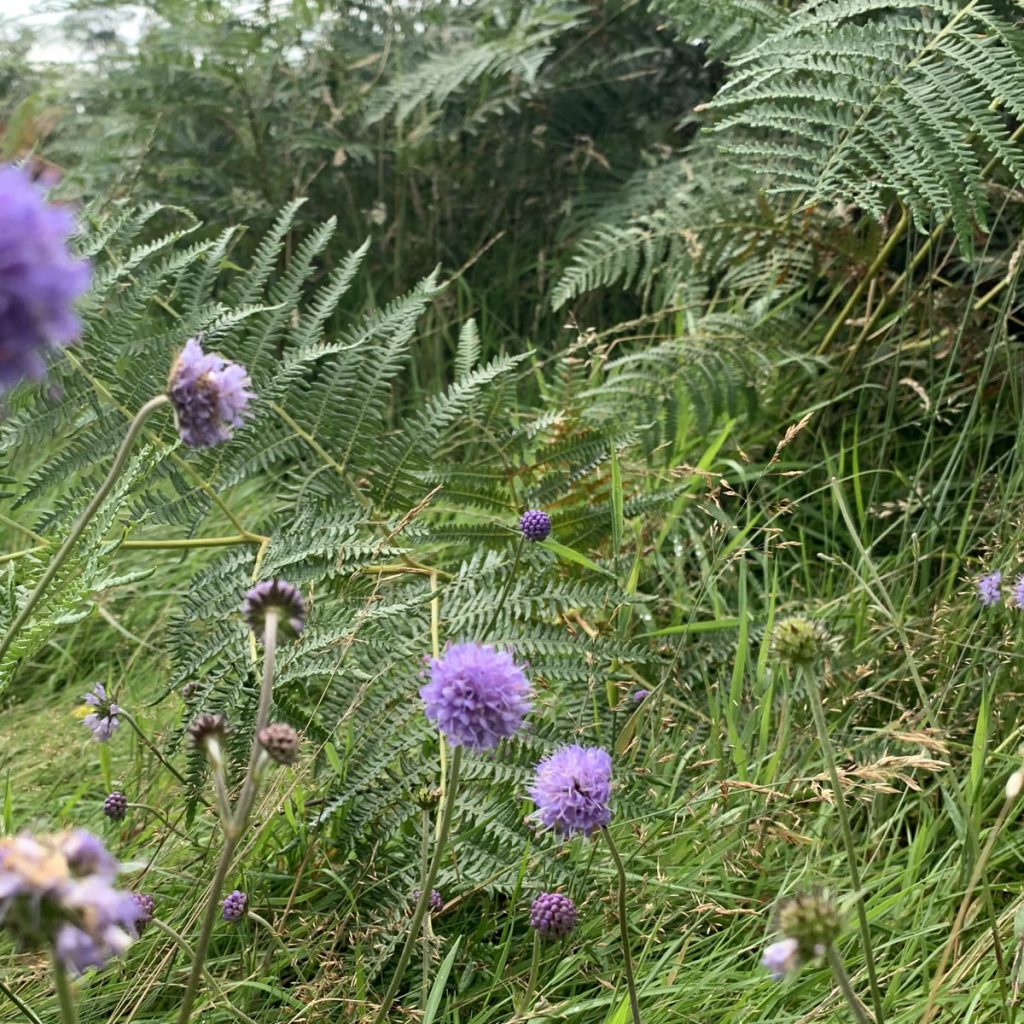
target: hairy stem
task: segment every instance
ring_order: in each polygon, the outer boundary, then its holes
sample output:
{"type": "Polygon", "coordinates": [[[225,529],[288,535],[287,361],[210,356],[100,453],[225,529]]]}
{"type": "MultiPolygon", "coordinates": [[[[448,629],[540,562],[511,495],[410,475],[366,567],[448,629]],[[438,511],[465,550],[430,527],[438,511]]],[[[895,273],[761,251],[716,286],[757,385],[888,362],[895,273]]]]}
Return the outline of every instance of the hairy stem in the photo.
{"type": "Polygon", "coordinates": [[[77,1024],[78,1018],[69,977],[65,969],[55,954],[52,958],[53,970],[56,992],[60,1009],[60,1016],[62,1024],[77,1024]]]}
{"type": "Polygon", "coordinates": [[[602,828],[603,834],[616,867],[618,878],[617,904],[620,934],[631,1012],[634,1024],[641,1024],[641,1019],[631,956],[628,927],[626,898],[627,892],[627,883],[624,865],[616,845],[613,840],[610,831],[606,828],[602,828]]]}
{"type": "Polygon", "coordinates": [[[34,608],[60,569],[69,554],[98,510],[106,499],[125,466],[130,451],[145,421],[151,413],[169,401],[166,395],[160,395],[151,399],[142,406],[132,421],[107,476],[55,554],[23,606],[14,619],[0,643],[0,662],[5,655],[14,639],[31,614],[34,608]]]}
{"type": "Polygon", "coordinates": [[[384,1020],[395,998],[406,970],[428,906],[431,892],[437,877],[450,829],[458,786],[458,780],[461,763],[462,747],[454,747],[447,790],[443,807],[440,832],[406,938],[397,967],[372,1023],[379,1024],[384,1020]]]}
{"type": "Polygon", "coordinates": [[[857,1024],[872,1024],[872,1020],[864,1005],[854,991],[842,960],[837,951],[830,945],[827,949],[826,956],[835,978],[849,1006],[857,1024]]]}

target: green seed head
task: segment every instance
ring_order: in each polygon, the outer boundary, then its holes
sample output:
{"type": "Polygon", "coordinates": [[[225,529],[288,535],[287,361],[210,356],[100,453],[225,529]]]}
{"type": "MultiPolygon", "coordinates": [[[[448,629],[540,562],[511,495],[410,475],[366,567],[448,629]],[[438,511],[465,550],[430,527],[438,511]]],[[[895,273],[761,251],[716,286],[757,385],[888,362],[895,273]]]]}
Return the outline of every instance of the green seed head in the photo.
{"type": "Polygon", "coordinates": [[[776,622],[772,635],[772,648],[777,657],[782,661],[793,666],[808,667],[836,652],[836,642],[823,623],[803,616],[793,616],[776,622]]]}
{"type": "Polygon", "coordinates": [[[777,930],[783,937],[797,940],[801,958],[808,959],[823,955],[838,937],[842,927],[842,915],[828,893],[820,890],[795,896],[782,902],[778,907],[776,916],[777,930]]]}

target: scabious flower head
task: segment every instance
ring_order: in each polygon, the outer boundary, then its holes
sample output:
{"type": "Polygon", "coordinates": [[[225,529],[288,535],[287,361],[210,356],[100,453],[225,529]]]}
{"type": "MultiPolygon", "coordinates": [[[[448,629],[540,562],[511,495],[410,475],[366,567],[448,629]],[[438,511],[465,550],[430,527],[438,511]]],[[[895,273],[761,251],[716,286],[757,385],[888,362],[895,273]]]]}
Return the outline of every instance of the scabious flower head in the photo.
{"type": "Polygon", "coordinates": [[[239,890],[235,890],[224,899],[222,913],[224,920],[231,922],[236,922],[240,920],[245,916],[248,906],[248,899],[247,894],[239,890]]]}
{"type": "Polygon", "coordinates": [[[611,756],[602,748],[571,745],[559,749],[537,764],[534,783],[527,791],[537,806],[536,816],[543,827],[568,835],[580,832],[588,834],[607,825],[611,818],[610,808],[612,764],[611,756]]]}
{"type": "Polygon", "coordinates": [[[641,703],[650,695],[651,691],[646,689],[638,689],[633,694],[633,701],[636,703],[641,703]]]}
{"type": "Polygon", "coordinates": [[[184,684],[179,691],[182,699],[189,704],[197,695],[201,686],[198,681],[191,681],[184,684]]]}
{"type": "Polygon", "coordinates": [[[96,683],[93,690],[84,696],[85,703],[96,709],[83,717],[83,722],[93,733],[96,740],[100,742],[105,742],[109,741],[120,725],[121,708],[108,697],[103,683],[96,683]]]}
{"type": "Polygon", "coordinates": [[[842,915],[828,893],[822,890],[814,890],[782,901],[776,909],[775,918],[776,929],[783,938],[793,940],[797,943],[798,959],[801,963],[818,956],[822,956],[838,937],[842,927],[842,915]]]}
{"type": "Polygon", "coordinates": [[[776,656],[782,661],[795,667],[808,667],[825,657],[835,653],[837,644],[825,625],[819,621],[802,616],[792,616],[776,622],[772,635],[772,648],[776,656]]]}
{"type": "Polygon", "coordinates": [[[198,339],[194,338],[188,341],[172,367],[167,392],[176,412],[178,427],[183,443],[192,448],[212,447],[231,438],[233,428],[241,425],[247,404],[255,396],[249,389],[250,380],[244,367],[227,361],[217,353],[205,354],[198,339]]]}
{"type": "Polygon", "coordinates": [[[770,972],[774,980],[779,981],[799,967],[799,943],[795,939],[785,938],[770,944],[764,949],[761,960],[762,966],[770,972]]]}
{"type": "Polygon", "coordinates": [[[1013,588],[1013,604],[1019,609],[1024,609],[1024,574],[1015,581],[1013,588]]]}
{"type": "Polygon", "coordinates": [[[284,580],[276,579],[261,582],[246,592],[242,610],[250,627],[258,637],[263,638],[268,611],[274,610],[278,623],[278,638],[294,637],[302,631],[305,625],[307,610],[303,597],[297,588],[284,580]]]}
{"type": "Polygon", "coordinates": [[[459,643],[449,647],[442,656],[430,662],[430,681],[419,690],[427,717],[434,722],[453,746],[463,745],[476,750],[492,749],[503,738],[513,735],[521,726],[531,707],[532,687],[523,670],[507,652],[497,650],[492,646],[473,643],[459,643]]]}
{"type": "Polygon", "coordinates": [[[228,734],[229,728],[226,720],[222,714],[204,713],[196,717],[189,726],[187,731],[192,745],[194,749],[202,749],[210,740],[221,741],[228,734]]]}
{"type": "Polygon", "coordinates": [[[528,510],[521,516],[520,528],[523,535],[526,539],[535,542],[543,541],[550,535],[552,528],[552,523],[549,515],[541,510],[528,510]]]}
{"type": "Polygon", "coordinates": [[[99,838],[81,829],[50,836],[23,835],[0,839],[0,922],[22,948],[37,950],[51,948],[65,968],[79,974],[91,966],[103,968],[110,959],[123,953],[137,932],[139,907],[129,893],[114,887],[118,866],[99,838]]]}
{"type": "Polygon", "coordinates": [[[156,900],[152,895],[132,890],[129,894],[136,904],[138,909],[137,924],[137,931],[140,935],[147,924],[151,922],[155,916],[156,904],[156,900]]]}
{"type": "Polygon", "coordinates": [[[284,723],[273,723],[261,729],[258,735],[259,742],[272,760],[281,765],[294,765],[298,757],[299,739],[298,734],[294,728],[284,723]]]}
{"type": "Polygon", "coordinates": [[[1001,598],[1002,573],[999,569],[979,579],[976,583],[979,601],[984,606],[991,606],[998,603],[1001,598]]]}
{"type": "Polygon", "coordinates": [[[536,897],[531,906],[530,925],[544,938],[556,939],[564,937],[575,929],[578,919],[577,907],[571,898],[560,893],[542,893],[536,897]]]}
{"type": "Polygon", "coordinates": [[[0,166],[0,392],[9,389],[23,379],[39,379],[45,371],[44,351],[73,342],[80,334],[80,323],[74,309],[75,300],[88,288],[90,280],[89,263],[71,256],[67,242],[76,225],[69,209],[46,202],[44,188],[32,180],[26,171],[9,164],[0,166]]]}
{"type": "Polygon", "coordinates": [[[128,804],[126,796],[121,791],[113,791],[106,798],[103,805],[103,812],[110,819],[114,821],[122,821],[126,816],[128,804]]]}
{"type": "MultiPolygon", "coordinates": [[[[442,895],[439,890],[435,889],[431,891],[428,905],[431,912],[438,913],[444,908],[444,901],[442,895]]],[[[412,901],[414,905],[418,903],[423,890],[416,889],[412,894],[412,901]]]]}

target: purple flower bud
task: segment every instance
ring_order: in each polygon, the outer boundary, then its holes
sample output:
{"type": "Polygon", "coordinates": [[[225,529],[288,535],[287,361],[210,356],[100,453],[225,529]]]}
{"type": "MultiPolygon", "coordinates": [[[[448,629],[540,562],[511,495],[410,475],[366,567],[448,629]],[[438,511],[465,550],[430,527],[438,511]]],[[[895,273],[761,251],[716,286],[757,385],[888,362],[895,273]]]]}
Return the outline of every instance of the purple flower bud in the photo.
{"type": "Polygon", "coordinates": [[[73,303],[90,285],[89,263],[71,256],[67,243],[76,226],[69,209],[46,202],[43,188],[21,169],[11,165],[0,166],[0,391],[7,390],[22,380],[42,378],[45,370],[44,351],[71,343],[80,335],[80,325],[73,303]]]}
{"type": "MultiPolygon", "coordinates": [[[[430,911],[436,913],[440,912],[444,907],[444,900],[439,890],[435,889],[431,891],[428,906],[430,911]]],[[[412,894],[412,901],[414,905],[417,904],[421,896],[422,890],[417,889],[412,894]]]]}
{"type": "Polygon", "coordinates": [[[284,723],[273,723],[260,730],[258,736],[259,742],[272,760],[281,765],[294,765],[298,757],[299,739],[298,734],[294,728],[284,723]]]}
{"type": "Polygon", "coordinates": [[[127,813],[128,803],[124,794],[119,791],[114,791],[106,797],[103,806],[103,812],[110,819],[114,821],[120,821],[124,819],[127,813]]]}
{"type": "Polygon", "coordinates": [[[536,542],[542,541],[550,535],[552,528],[552,523],[548,514],[541,510],[528,510],[521,516],[520,527],[523,536],[528,540],[536,542]]]}
{"type": "Polygon", "coordinates": [[[211,739],[222,740],[227,734],[229,730],[226,720],[223,715],[208,713],[202,713],[188,726],[188,733],[192,744],[195,749],[202,749],[205,743],[211,739]]]}
{"type": "Polygon", "coordinates": [[[646,689],[638,689],[633,694],[633,701],[636,703],[641,703],[650,695],[651,691],[646,689]]]}
{"type": "Polygon", "coordinates": [[[248,906],[248,898],[246,894],[238,890],[235,890],[226,897],[223,903],[223,919],[230,922],[236,922],[240,920],[245,916],[248,906]]]}
{"type": "Polygon", "coordinates": [[[263,638],[267,614],[272,609],[277,613],[279,637],[294,637],[302,631],[305,625],[307,611],[303,597],[297,588],[284,580],[276,579],[259,583],[246,593],[242,609],[251,629],[258,637],[263,638]]]}
{"type": "Polygon", "coordinates": [[[136,904],[138,911],[136,921],[136,929],[138,934],[142,933],[146,925],[152,921],[154,917],[156,908],[156,902],[153,896],[148,894],[132,890],[129,894],[136,904]]]}
{"type": "Polygon", "coordinates": [[[197,681],[190,681],[182,686],[179,692],[183,700],[187,703],[191,702],[195,698],[199,691],[200,685],[197,681]]]}
{"type": "Polygon", "coordinates": [[[773,943],[766,947],[763,953],[761,963],[771,974],[773,979],[777,981],[782,980],[785,976],[798,968],[799,964],[799,944],[797,940],[792,938],[784,938],[773,943]]]}
{"type": "Polygon", "coordinates": [[[978,580],[976,584],[980,603],[984,606],[991,606],[999,602],[1001,598],[1001,591],[1002,575],[1001,571],[997,570],[992,573],[978,580]]]}
{"type": "Polygon", "coordinates": [[[542,760],[537,766],[534,784],[527,790],[537,806],[536,816],[543,826],[566,835],[582,832],[588,834],[607,825],[611,818],[610,810],[612,758],[603,748],[572,745],[561,748],[542,760]]]}
{"type": "Polygon", "coordinates": [[[172,368],[168,385],[168,395],[176,411],[179,432],[183,442],[193,448],[211,447],[230,439],[233,428],[241,425],[247,404],[255,395],[249,390],[250,379],[244,367],[227,361],[217,353],[205,354],[198,339],[193,338],[188,341],[172,368]]]}
{"type": "Polygon", "coordinates": [[[102,683],[96,683],[93,690],[84,696],[85,703],[97,710],[88,714],[83,718],[83,722],[93,733],[95,739],[99,742],[108,742],[120,726],[121,708],[109,698],[102,683]]]}
{"type": "Polygon", "coordinates": [[[521,726],[531,707],[532,687],[523,670],[508,653],[488,645],[461,643],[449,647],[442,657],[430,661],[430,682],[420,689],[427,717],[436,724],[453,746],[464,745],[477,750],[492,749],[502,738],[512,736],[521,726]]]}
{"type": "Polygon", "coordinates": [[[576,928],[578,917],[577,907],[570,897],[558,893],[540,893],[531,904],[530,924],[543,938],[556,939],[565,937],[576,928]]]}

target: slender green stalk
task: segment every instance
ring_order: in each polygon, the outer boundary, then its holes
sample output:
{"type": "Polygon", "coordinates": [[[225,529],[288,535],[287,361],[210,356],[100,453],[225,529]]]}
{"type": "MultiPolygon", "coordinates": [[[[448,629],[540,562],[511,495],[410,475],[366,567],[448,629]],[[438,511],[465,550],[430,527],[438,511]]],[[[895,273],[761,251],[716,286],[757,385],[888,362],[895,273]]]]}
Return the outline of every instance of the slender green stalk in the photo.
{"type": "Polygon", "coordinates": [[[826,957],[836,980],[849,1006],[857,1024],[872,1024],[872,1020],[865,1007],[853,989],[851,982],[841,958],[836,950],[831,945],[827,948],[826,957]]]}
{"type": "Polygon", "coordinates": [[[525,1013],[529,1008],[537,986],[541,957],[541,938],[539,930],[534,929],[530,969],[526,991],[523,996],[521,1005],[523,1009],[519,1012],[525,1013]]]}
{"type": "Polygon", "coordinates": [[[506,578],[504,586],[490,621],[481,635],[485,638],[489,636],[497,621],[514,580],[524,545],[524,536],[520,534],[516,547],[511,568],[506,578]]]}
{"type": "Polygon", "coordinates": [[[242,533],[227,536],[173,539],[135,540],[122,541],[120,549],[153,550],[195,549],[250,544],[259,544],[264,542],[266,538],[260,535],[242,533]]]}
{"type": "Polygon", "coordinates": [[[65,969],[55,954],[52,959],[54,981],[59,1005],[62,1024],[77,1024],[78,1018],[69,977],[65,969]]]}
{"type": "Polygon", "coordinates": [[[627,893],[627,882],[623,861],[608,829],[603,827],[602,831],[611,855],[615,864],[618,876],[618,887],[617,900],[620,935],[633,1024],[641,1024],[641,1019],[631,955],[628,926],[626,897],[627,893]]]}
{"type": "Polygon", "coordinates": [[[812,714],[833,792],[846,854],[851,883],[855,893],[858,922],[876,1022],[880,1024],[884,1023],[884,1011],[872,949],[870,929],[862,890],[856,850],[845,802],[845,798],[835,765],[835,757],[822,705],[820,689],[814,670],[803,671],[803,676],[807,684],[812,714]]]}
{"type": "Polygon", "coordinates": [[[157,758],[164,767],[183,785],[188,786],[187,782],[183,775],[168,761],[160,750],[145,734],[133,716],[122,708],[118,714],[125,719],[142,742],[157,758]]]}
{"type": "Polygon", "coordinates": [[[456,797],[463,747],[454,747],[451,763],[448,787],[442,812],[440,832],[406,938],[397,967],[372,1023],[381,1024],[393,1003],[406,970],[428,906],[431,892],[437,877],[450,829],[456,797]]]}
{"type": "MultiPolygon", "coordinates": [[[[421,814],[421,895],[426,889],[426,880],[429,869],[430,851],[431,816],[428,808],[424,807],[421,814]]],[[[428,931],[429,913],[424,915],[423,922],[422,965],[420,1003],[421,1008],[425,1008],[429,994],[430,963],[431,959],[428,941],[428,931]]]]}
{"type": "Polygon", "coordinates": [[[158,395],[142,406],[132,421],[107,476],[55,554],[23,606],[12,622],[6,634],[0,642],[0,662],[5,655],[14,639],[28,618],[90,522],[107,497],[124,468],[131,449],[145,421],[151,413],[169,401],[166,395],[158,395]]]}
{"type": "Polygon", "coordinates": [[[0,993],[3,993],[32,1024],[42,1024],[42,1022],[33,1010],[4,982],[0,980],[0,993]]]}

